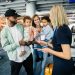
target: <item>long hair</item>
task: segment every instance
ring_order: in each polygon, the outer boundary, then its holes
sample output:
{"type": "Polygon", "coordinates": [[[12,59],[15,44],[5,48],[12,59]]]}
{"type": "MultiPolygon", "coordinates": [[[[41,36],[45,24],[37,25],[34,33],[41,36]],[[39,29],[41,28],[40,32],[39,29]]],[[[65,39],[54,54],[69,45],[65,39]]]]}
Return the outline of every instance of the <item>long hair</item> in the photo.
{"type": "Polygon", "coordinates": [[[53,26],[54,27],[55,26],[59,26],[57,27],[62,26],[64,25],[62,24],[64,24],[68,25],[69,23],[67,17],[67,16],[62,5],[55,5],[51,8],[50,12],[50,16],[51,22],[53,26]]]}
{"type": "Polygon", "coordinates": [[[37,17],[39,18],[40,21],[40,19],[38,15],[36,14],[35,14],[32,19],[32,26],[36,28],[36,24],[34,22],[34,18],[37,17]]]}

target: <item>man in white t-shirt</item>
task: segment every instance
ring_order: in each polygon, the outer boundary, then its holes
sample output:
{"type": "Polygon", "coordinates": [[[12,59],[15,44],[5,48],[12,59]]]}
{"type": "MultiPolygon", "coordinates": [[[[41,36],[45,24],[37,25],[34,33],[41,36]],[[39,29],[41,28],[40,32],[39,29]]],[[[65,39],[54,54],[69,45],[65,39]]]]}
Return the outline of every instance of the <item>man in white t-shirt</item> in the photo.
{"type": "Polygon", "coordinates": [[[19,72],[22,66],[23,65],[27,73],[27,75],[33,75],[33,62],[31,50],[26,50],[24,49],[25,43],[26,42],[22,40],[24,35],[23,33],[24,31],[24,27],[23,29],[22,25],[16,24],[16,20],[19,15],[17,14],[15,10],[11,9],[7,10],[5,13],[5,17],[6,17],[8,22],[8,26],[4,27],[1,32],[1,43],[4,50],[7,51],[8,56],[10,61],[11,61],[11,75],[19,75],[19,72]],[[20,55],[21,51],[23,51],[23,55],[21,57],[20,55]]]}

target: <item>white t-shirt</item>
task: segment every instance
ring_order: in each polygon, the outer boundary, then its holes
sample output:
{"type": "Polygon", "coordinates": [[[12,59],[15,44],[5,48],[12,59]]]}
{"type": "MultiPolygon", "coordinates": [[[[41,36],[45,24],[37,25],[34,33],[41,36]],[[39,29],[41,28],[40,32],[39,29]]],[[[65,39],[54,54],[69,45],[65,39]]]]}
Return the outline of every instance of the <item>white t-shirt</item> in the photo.
{"type": "MultiPolygon", "coordinates": [[[[26,51],[25,46],[21,46],[17,48],[16,51],[16,59],[13,61],[18,62],[24,62],[22,61],[26,60],[27,57],[31,54],[31,50],[27,50],[26,51]],[[25,49],[26,53],[25,55],[20,57],[21,56],[19,56],[21,51],[24,51],[25,49]]],[[[21,33],[16,27],[17,26],[12,26],[14,27],[9,27],[10,31],[15,42],[19,44],[19,42],[23,37],[21,33]]]]}

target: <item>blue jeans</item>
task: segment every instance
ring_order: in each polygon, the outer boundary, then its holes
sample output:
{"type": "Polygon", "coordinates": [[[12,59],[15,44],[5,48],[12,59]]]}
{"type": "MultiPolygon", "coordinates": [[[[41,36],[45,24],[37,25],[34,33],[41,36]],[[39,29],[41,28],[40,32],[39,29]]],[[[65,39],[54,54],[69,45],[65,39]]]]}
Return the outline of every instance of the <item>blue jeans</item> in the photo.
{"type": "MultiPolygon", "coordinates": [[[[38,70],[38,64],[39,62],[36,62],[37,56],[36,56],[36,50],[34,50],[34,52],[33,52],[33,75],[39,75],[40,74],[40,70],[38,70]],[[38,71],[37,70],[38,70],[38,71]]],[[[41,70],[41,64],[39,64],[40,65],[39,67],[40,67],[41,70]]]]}
{"type": "Polygon", "coordinates": [[[42,48],[42,46],[35,44],[33,47],[34,51],[33,52],[33,70],[35,70],[36,66],[36,62],[37,64],[36,59],[41,58],[43,58],[43,52],[39,51],[36,49],[34,48],[42,48]]]}
{"type": "Polygon", "coordinates": [[[43,52],[39,51],[38,51],[35,49],[34,48],[33,55],[33,69],[35,69],[37,61],[36,63],[36,59],[41,58],[43,58],[43,52]]]}
{"type": "Polygon", "coordinates": [[[41,66],[42,67],[41,74],[39,75],[44,75],[44,71],[46,66],[47,58],[48,54],[47,53],[43,53],[43,60],[41,66]]]}
{"type": "MultiPolygon", "coordinates": [[[[37,51],[39,50],[35,49],[36,58],[42,58],[43,56],[43,52],[41,51],[37,51]]],[[[35,45],[37,46],[33,48],[42,48],[42,46],[40,45],[35,45]]]]}
{"type": "Polygon", "coordinates": [[[36,62],[36,59],[41,58],[43,58],[43,52],[39,51],[36,49],[35,48],[43,48],[41,47],[43,46],[38,45],[34,46],[33,50],[34,48],[33,54],[33,67],[34,75],[36,75],[36,67],[38,62],[36,62]]]}
{"type": "Polygon", "coordinates": [[[37,65],[36,61],[36,57],[35,50],[33,52],[33,70],[35,73],[36,65],[37,65]]]}

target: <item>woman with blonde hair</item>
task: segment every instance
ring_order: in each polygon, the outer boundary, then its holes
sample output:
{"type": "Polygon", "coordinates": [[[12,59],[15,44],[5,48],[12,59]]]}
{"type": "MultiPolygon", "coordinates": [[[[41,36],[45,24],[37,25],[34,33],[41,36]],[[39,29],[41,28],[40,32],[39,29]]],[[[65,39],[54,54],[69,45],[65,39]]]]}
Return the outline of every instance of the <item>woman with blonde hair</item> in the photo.
{"type": "Polygon", "coordinates": [[[54,63],[52,75],[72,75],[73,63],[71,57],[71,47],[70,49],[72,38],[72,34],[68,26],[68,22],[67,15],[65,14],[63,6],[59,5],[61,6],[57,5],[54,5],[51,10],[50,12],[50,16],[51,22],[53,26],[54,27],[55,27],[54,35],[52,40],[52,44],[51,44],[47,42],[41,41],[36,41],[42,45],[47,45],[50,47],[48,48],[38,49],[40,50],[47,53],[53,54],[53,65],[54,63]]]}

